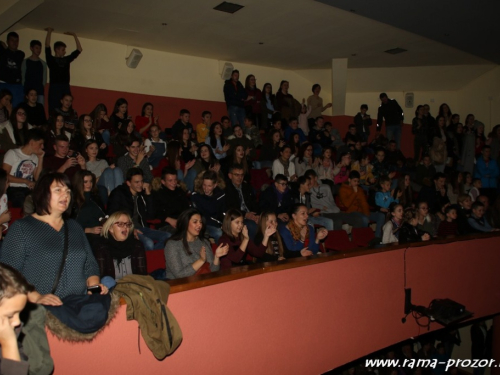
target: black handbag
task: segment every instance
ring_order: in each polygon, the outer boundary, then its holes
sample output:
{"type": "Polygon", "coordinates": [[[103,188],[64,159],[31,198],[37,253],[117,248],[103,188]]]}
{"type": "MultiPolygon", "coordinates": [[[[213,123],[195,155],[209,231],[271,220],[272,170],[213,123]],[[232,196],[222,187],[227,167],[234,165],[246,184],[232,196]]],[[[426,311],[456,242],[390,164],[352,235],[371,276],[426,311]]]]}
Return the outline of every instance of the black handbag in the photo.
{"type": "MultiPolygon", "coordinates": [[[[91,341],[95,336],[112,318],[118,306],[118,298],[112,298],[110,294],[103,295],[99,294],[94,294],[86,295],[72,295],[62,298],[62,306],[44,306],[48,312],[46,324],[49,329],[58,337],[64,340],[73,341],[91,341]],[[113,307],[110,315],[110,308],[113,304],[113,307]]],[[[64,244],[63,259],[54,283],[51,294],[54,294],[58,286],[67,259],[69,248],[69,236],[67,223],[64,223],[64,244]]]]}

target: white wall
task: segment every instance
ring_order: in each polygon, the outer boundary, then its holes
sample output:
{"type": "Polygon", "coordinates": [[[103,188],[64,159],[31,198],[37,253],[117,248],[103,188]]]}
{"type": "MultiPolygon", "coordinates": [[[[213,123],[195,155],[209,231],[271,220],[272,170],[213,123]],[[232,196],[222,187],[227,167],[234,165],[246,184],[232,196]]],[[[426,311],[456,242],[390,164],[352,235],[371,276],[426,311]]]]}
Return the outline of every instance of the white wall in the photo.
{"type": "MultiPolygon", "coordinates": [[[[148,94],[202,100],[223,101],[223,81],[220,75],[220,69],[224,62],[209,59],[145,49],[137,46],[144,55],[136,69],[131,69],[126,66],[125,59],[133,47],[111,43],[81,38],[83,52],[73,63],[71,67],[71,84],[77,86],[148,94]]],[[[264,83],[269,82],[273,85],[273,92],[277,90],[281,80],[290,80],[290,92],[299,101],[311,94],[311,87],[315,82],[293,71],[232,62],[235,68],[240,71],[240,80],[244,83],[245,77],[249,74],[255,74],[258,86],[262,87],[264,83]]],[[[20,44],[19,48],[29,55],[29,42],[33,39],[38,39],[44,43],[46,32],[30,29],[17,30],[20,36],[20,44]]],[[[55,33],[52,37],[52,43],[58,40],[64,41],[67,45],[68,54],[72,51],[75,45],[72,37],[55,33]]],[[[329,90],[325,90],[323,94],[324,100],[330,100],[329,90]]],[[[327,81],[318,83],[328,86],[331,82],[327,81]]],[[[321,78],[316,75],[312,74],[312,78],[321,78]]],[[[0,38],[5,39],[4,34],[0,38]]]]}
{"type": "MultiPolygon", "coordinates": [[[[404,96],[406,92],[414,92],[414,108],[405,108],[406,122],[411,122],[417,105],[426,103],[430,105],[432,114],[436,115],[440,104],[445,102],[464,119],[468,113],[474,113],[477,119],[485,123],[487,131],[500,122],[500,111],[494,110],[500,106],[500,66],[484,65],[467,66],[392,68],[348,69],[347,78],[346,115],[356,115],[361,104],[368,104],[372,118],[376,117],[377,108],[379,104],[378,94],[383,91],[397,100],[404,109],[404,96]]],[[[104,89],[172,97],[214,101],[223,101],[223,82],[220,76],[220,69],[225,61],[221,61],[139,48],[144,56],[137,69],[126,68],[125,59],[134,47],[87,39],[81,39],[83,53],[71,66],[72,85],[91,88],[104,89]]],[[[271,82],[275,93],[281,80],[288,80],[290,84],[290,91],[299,102],[310,95],[312,84],[319,83],[322,87],[321,95],[326,103],[331,102],[332,75],[330,69],[302,70],[294,71],[232,62],[236,69],[240,69],[240,80],[244,81],[247,74],[255,74],[259,88],[266,82],[271,82]]],[[[20,34],[20,48],[29,55],[29,43],[31,39],[45,40],[45,31],[30,29],[15,30],[20,34]]],[[[55,33],[52,38],[52,43],[57,40],[63,40],[68,46],[68,53],[74,49],[73,37],[55,33]]],[[[327,110],[323,114],[331,116],[331,110],[327,110]]],[[[5,39],[5,33],[0,38],[5,39]]]]}

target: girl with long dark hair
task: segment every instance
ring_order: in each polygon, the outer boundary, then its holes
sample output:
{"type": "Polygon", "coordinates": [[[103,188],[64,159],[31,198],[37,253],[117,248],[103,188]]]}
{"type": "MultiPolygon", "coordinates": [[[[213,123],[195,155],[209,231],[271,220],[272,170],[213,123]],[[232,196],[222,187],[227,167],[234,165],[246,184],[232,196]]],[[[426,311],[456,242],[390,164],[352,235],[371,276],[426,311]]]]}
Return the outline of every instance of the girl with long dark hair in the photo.
{"type": "Polygon", "coordinates": [[[209,132],[209,136],[206,138],[205,143],[209,144],[212,149],[215,156],[218,160],[224,159],[227,155],[227,150],[228,152],[230,146],[225,140],[223,136],[223,131],[222,126],[219,122],[215,122],[211,124],[209,132]]]}
{"type": "Polygon", "coordinates": [[[244,264],[245,255],[248,254],[259,259],[264,256],[269,239],[270,236],[276,232],[276,228],[272,228],[266,229],[262,243],[258,247],[249,237],[247,228],[244,224],[244,215],[240,210],[234,209],[229,209],[226,213],[222,226],[223,235],[219,239],[218,243],[221,245],[224,244],[229,245],[226,255],[221,258],[221,263],[220,268],[225,269],[244,264]]]}
{"type": "Polygon", "coordinates": [[[167,242],[165,247],[166,275],[167,279],[173,279],[191,276],[200,271],[204,267],[208,268],[206,273],[218,271],[220,267],[220,258],[225,256],[228,251],[228,245],[223,243],[218,246],[214,254],[211,248],[210,242],[204,238],[205,224],[202,216],[199,211],[193,208],[190,208],[181,213],[177,220],[176,232],[172,236],[167,242]]]}

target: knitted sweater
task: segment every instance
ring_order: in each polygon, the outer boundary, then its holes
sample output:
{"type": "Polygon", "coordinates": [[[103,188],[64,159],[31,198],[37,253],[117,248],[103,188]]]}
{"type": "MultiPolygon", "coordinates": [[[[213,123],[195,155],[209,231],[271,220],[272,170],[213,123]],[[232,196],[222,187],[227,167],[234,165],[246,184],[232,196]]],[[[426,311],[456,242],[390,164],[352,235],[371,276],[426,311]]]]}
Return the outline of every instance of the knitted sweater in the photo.
{"type": "MultiPolygon", "coordinates": [[[[123,174],[124,180],[126,180],[126,175],[128,170],[136,165],[135,161],[130,157],[128,153],[118,158],[117,162],[117,166],[122,170],[123,174]]],[[[143,178],[145,183],[150,183],[153,179],[152,173],[147,159],[146,157],[140,162],[139,167],[143,172],[143,178]]]]}
{"type": "MultiPolygon", "coordinates": [[[[19,270],[40,294],[50,294],[62,260],[64,245],[64,227],[57,231],[48,224],[33,217],[29,216],[13,223],[4,241],[0,255],[0,262],[5,263],[19,270]]],[[[75,294],[85,295],[87,286],[86,281],[91,276],[99,275],[99,269],[89,244],[81,226],[75,220],[67,220],[64,225],[68,225],[68,255],[55,294],[61,298],[75,294]]]]}
{"type": "Polygon", "coordinates": [[[368,203],[364,192],[362,188],[358,186],[357,192],[354,191],[352,187],[347,184],[342,184],[339,191],[340,204],[346,208],[346,213],[355,212],[359,212],[369,216],[370,212],[368,203]]]}
{"type": "Polygon", "coordinates": [[[205,246],[206,260],[210,265],[210,268],[212,272],[218,271],[220,266],[213,264],[214,260],[214,256],[210,245],[207,240],[201,240],[200,238],[196,238],[194,242],[188,242],[188,244],[191,255],[188,255],[184,249],[182,240],[175,241],[173,240],[169,240],[166,245],[164,252],[165,252],[166,268],[166,277],[169,279],[173,279],[191,276],[196,273],[192,266],[193,263],[200,259],[201,248],[205,246]]]}

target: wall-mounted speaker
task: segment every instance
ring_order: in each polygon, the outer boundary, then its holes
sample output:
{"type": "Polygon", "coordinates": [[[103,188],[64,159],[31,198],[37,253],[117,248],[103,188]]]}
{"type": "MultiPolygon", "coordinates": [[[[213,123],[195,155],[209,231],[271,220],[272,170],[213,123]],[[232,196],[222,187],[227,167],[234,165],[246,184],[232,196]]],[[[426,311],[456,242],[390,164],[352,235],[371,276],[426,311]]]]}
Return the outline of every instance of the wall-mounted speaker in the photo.
{"type": "Polygon", "coordinates": [[[412,93],[406,93],[405,96],[405,107],[408,108],[413,108],[414,104],[414,94],[412,93]]]}
{"type": "Polygon", "coordinates": [[[227,62],[226,62],[222,68],[221,77],[223,80],[227,80],[231,78],[231,74],[234,69],[233,65],[231,63],[227,62]]]}
{"type": "Polygon", "coordinates": [[[135,69],[137,67],[143,56],[143,55],[140,51],[140,50],[134,48],[126,59],[126,63],[127,67],[135,69]]]}

